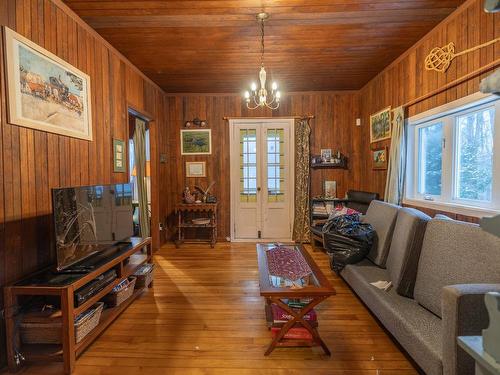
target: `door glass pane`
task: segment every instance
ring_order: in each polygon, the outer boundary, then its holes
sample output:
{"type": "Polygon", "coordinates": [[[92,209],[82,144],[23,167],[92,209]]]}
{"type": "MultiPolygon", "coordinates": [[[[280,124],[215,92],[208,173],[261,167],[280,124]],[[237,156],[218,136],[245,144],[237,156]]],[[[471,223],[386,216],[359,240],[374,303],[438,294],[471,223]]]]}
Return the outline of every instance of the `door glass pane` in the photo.
{"type": "Polygon", "coordinates": [[[493,161],[493,126],[495,114],[494,107],[457,117],[457,172],[455,186],[456,198],[483,201],[491,201],[492,197],[493,161]]]}
{"type": "Polygon", "coordinates": [[[441,195],[442,183],[442,160],[443,150],[442,146],[443,142],[443,123],[438,123],[425,127],[419,129],[419,193],[438,196],[441,195]]]}
{"type": "Polygon", "coordinates": [[[285,187],[284,144],[284,129],[268,129],[266,137],[267,147],[267,178],[268,202],[283,202],[284,200],[285,187]]]}
{"type": "Polygon", "coordinates": [[[240,132],[240,202],[250,203],[251,202],[256,202],[257,190],[257,176],[256,137],[256,129],[241,129],[240,132]]]}

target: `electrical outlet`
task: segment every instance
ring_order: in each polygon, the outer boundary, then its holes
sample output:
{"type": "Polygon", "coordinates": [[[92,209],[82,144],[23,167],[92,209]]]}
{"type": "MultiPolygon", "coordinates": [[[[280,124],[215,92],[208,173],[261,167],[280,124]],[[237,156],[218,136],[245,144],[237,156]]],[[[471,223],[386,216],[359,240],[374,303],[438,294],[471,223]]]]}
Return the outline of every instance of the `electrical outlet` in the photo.
{"type": "Polygon", "coordinates": [[[163,231],[164,228],[163,223],[160,222],[159,225],[159,230],[162,231],[163,231]]]}

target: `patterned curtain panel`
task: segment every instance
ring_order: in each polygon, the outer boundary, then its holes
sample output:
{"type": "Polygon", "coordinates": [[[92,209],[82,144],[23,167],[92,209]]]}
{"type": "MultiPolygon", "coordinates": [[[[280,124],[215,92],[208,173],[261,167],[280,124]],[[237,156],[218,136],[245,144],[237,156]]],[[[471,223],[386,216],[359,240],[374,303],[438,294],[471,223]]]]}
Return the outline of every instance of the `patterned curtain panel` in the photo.
{"type": "Polygon", "coordinates": [[[310,147],[309,142],[311,130],[309,124],[309,119],[296,120],[295,129],[295,205],[293,235],[293,240],[297,242],[310,242],[310,230],[309,226],[310,216],[309,193],[310,189],[310,147]]]}
{"type": "Polygon", "coordinates": [[[387,179],[385,193],[385,200],[390,203],[401,205],[403,199],[406,162],[406,158],[407,140],[404,107],[399,107],[393,110],[393,126],[390,151],[389,155],[387,179]]]}
{"type": "Polygon", "coordinates": [[[136,125],[133,138],[134,146],[134,156],[137,175],[138,198],[139,204],[139,224],[141,237],[150,237],[147,191],[146,174],[146,124],[143,120],[136,118],[136,125]]]}

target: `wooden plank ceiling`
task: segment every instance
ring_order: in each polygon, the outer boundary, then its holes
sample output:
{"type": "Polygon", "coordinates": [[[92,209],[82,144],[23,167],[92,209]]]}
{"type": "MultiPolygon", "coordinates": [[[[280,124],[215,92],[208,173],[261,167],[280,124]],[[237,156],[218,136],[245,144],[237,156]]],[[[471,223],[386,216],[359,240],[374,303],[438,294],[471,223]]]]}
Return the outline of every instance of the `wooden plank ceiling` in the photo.
{"type": "Polygon", "coordinates": [[[255,15],[263,10],[272,15],[266,26],[266,66],[272,79],[277,80],[283,91],[355,90],[360,88],[461,4],[465,0],[151,0],[145,1],[123,0],[64,0],[68,5],[147,75],[168,92],[188,92],[235,93],[242,92],[251,81],[256,79],[259,65],[259,30],[255,15]]]}

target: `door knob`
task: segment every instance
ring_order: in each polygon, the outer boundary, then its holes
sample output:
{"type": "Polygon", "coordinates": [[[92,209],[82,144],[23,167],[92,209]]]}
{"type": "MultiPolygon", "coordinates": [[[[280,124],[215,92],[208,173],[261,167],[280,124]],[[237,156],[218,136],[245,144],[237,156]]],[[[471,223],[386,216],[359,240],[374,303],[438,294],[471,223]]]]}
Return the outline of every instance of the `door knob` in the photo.
{"type": "Polygon", "coordinates": [[[261,188],[259,187],[257,187],[257,191],[260,192],[261,190],[261,188]]]}

